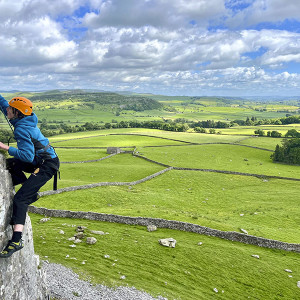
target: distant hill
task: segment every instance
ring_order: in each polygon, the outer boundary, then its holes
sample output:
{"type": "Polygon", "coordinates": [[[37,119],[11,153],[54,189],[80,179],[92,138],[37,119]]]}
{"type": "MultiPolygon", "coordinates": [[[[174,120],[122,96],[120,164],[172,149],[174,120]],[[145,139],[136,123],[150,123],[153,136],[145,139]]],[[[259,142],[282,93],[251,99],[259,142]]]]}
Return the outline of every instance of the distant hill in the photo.
{"type": "Polygon", "coordinates": [[[148,93],[136,93],[129,91],[112,92],[95,89],[54,89],[56,90],[34,91],[20,91],[16,90],[8,91],[0,91],[5,96],[10,97],[22,95],[34,101],[60,101],[68,99],[76,99],[85,102],[94,102],[100,104],[105,104],[122,105],[125,110],[130,109],[139,111],[157,109],[162,109],[164,105],[168,105],[168,102],[177,101],[206,106],[218,106],[239,105],[254,103],[287,103],[295,105],[300,105],[300,96],[288,96],[284,97],[280,96],[242,96],[238,97],[222,96],[174,96],[160,95],[148,93]]]}
{"type": "Polygon", "coordinates": [[[118,107],[123,110],[131,110],[138,111],[151,110],[162,109],[163,105],[156,100],[147,97],[137,96],[126,96],[115,93],[105,92],[88,92],[85,90],[67,90],[63,91],[57,90],[52,90],[50,91],[42,92],[33,94],[30,99],[33,101],[44,101],[51,102],[69,100],[80,100],[80,102],[95,103],[101,105],[114,105],[118,107]]]}

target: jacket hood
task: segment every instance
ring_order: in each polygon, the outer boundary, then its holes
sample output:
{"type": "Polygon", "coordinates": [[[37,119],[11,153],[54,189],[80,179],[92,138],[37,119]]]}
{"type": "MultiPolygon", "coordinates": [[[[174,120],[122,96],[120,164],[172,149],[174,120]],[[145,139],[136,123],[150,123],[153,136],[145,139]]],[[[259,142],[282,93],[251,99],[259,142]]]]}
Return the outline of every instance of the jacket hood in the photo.
{"type": "Polygon", "coordinates": [[[16,119],[10,120],[10,123],[16,128],[17,126],[26,125],[24,126],[36,127],[38,122],[38,119],[35,113],[33,113],[29,116],[27,116],[21,119],[16,119]]]}

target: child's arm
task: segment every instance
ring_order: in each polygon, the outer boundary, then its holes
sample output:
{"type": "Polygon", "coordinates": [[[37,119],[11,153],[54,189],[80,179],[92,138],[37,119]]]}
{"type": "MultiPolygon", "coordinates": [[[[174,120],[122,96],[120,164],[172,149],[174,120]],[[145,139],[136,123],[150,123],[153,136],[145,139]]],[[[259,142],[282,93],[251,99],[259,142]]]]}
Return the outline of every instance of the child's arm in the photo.
{"type": "Polygon", "coordinates": [[[9,146],[6,145],[1,142],[0,143],[0,149],[7,151],[9,150],[9,146]]]}
{"type": "Polygon", "coordinates": [[[0,96],[0,108],[3,113],[3,114],[7,115],[7,113],[6,109],[9,105],[6,99],[1,95],[0,96]]]}

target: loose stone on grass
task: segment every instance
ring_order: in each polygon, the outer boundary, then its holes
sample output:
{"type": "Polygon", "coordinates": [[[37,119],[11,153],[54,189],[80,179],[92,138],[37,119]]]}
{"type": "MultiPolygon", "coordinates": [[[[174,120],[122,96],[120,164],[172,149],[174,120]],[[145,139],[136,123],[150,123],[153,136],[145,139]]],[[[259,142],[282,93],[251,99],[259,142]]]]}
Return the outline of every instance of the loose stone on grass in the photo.
{"type": "Polygon", "coordinates": [[[167,238],[165,239],[161,239],[159,240],[159,244],[166,247],[175,248],[176,244],[177,241],[175,239],[171,238],[167,238]]]}
{"type": "Polygon", "coordinates": [[[248,234],[248,232],[244,229],[240,228],[240,229],[244,234],[248,234]]]}
{"type": "Polygon", "coordinates": [[[300,281],[297,282],[297,287],[300,288],[300,281]]]}
{"type": "Polygon", "coordinates": [[[82,226],[78,226],[76,229],[77,232],[84,232],[84,230],[88,227],[82,226]]]}
{"type": "Polygon", "coordinates": [[[292,270],[288,269],[283,270],[287,272],[289,273],[292,273],[292,270]]]}
{"type": "Polygon", "coordinates": [[[79,232],[77,233],[73,236],[77,239],[83,239],[84,237],[85,236],[83,232],[79,232]]]}
{"type": "Polygon", "coordinates": [[[40,221],[40,223],[44,223],[49,221],[52,219],[50,218],[42,218],[40,221]]]}
{"type": "Polygon", "coordinates": [[[157,230],[157,227],[154,225],[148,225],[147,228],[148,232],[152,232],[157,230]]]}
{"type": "Polygon", "coordinates": [[[258,255],[250,255],[253,257],[259,259],[261,257],[258,255]]]}
{"type": "Polygon", "coordinates": [[[93,237],[88,237],[86,241],[87,244],[91,244],[91,245],[96,243],[97,241],[97,239],[93,237]]]}
{"type": "Polygon", "coordinates": [[[101,231],[98,231],[90,230],[90,233],[100,235],[105,235],[105,232],[101,231]]]}

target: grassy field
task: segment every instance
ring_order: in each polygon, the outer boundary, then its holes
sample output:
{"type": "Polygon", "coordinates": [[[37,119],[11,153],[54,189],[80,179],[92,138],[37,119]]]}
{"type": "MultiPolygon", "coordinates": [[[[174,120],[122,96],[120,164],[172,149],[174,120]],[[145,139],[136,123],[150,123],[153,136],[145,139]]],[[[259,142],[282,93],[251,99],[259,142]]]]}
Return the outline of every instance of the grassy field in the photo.
{"type": "MultiPolygon", "coordinates": [[[[300,299],[300,292],[296,282],[300,280],[299,254],[262,248],[191,233],[163,229],[150,233],[143,227],[90,221],[53,218],[48,223],[40,223],[41,216],[31,214],[36,252],[44,259],[66,265],[94,283],[100,283],[110,286],[127,285],[142,289],[155,296],[162,295],[172,299],[198,300],[204,299],[300,299]],[[75,234],[74,224],[110,233],[103,236],[95,236],[99,243],[89,246],[84,243],[77,244],[76,248],[70,248],[71,241],[66,240],[75,234]],[[175,249],[162,247],[157,243],[159,238],[174,237],[178,243],[175,249]],[[291,269],[293,273],[287,273],[284,269],[291,269]],[[253,258],[253,254],[259,255],[260,259],[253,258]],[[64,235],[59,234],[60,230],[65,231],[64,235]]],[[[188,222],[226,231],[236,231],[247,230],[249,234],[293,243],[300,243],[299,194],[300,182],[204,172],[172,170],[147,182],[133,186],[107,186],[43,197],[35,205],[47,208],[160,218],[188,222]]],[[[143,128],[104,130],[54,136],[49,139],[59,155],[61,161],[67,162],[99,159],[106,156],[106,147],[136,147],[140,153],[148,158],[177,167],[212,169],[300,178],[299,167],[272,163],[270,156],[273,152],[241,146],[246,145],[273,150],[282,139],[262,137],[251,137],[256,129],[277,130],[283,133],[292,128],[299,130],[299,125],[285,126],[254,126],[219,129],[223,134],[203,134],[188,132],[169,132],[143,128]],[[72,147],[104,147],[97,149],[72,149],[72,147]],[[183,142],[203,144],[214,143],[210,145],[189,145],[183,142]],[[219,143],[233,143],[241,145],[228,145],[219,143]]],[[[226,121],[254,116],[261,118],[277,118],[285,115],[284,107],[266,105],[267,111],[254,111],[265,107],[239,103],[229,106],[222,100],[200,99],[188,106],[181,104],[192,99],[188,98],[166,98],[159,100],[172,107],[178,112],[158,111],[122,111],[118,117],[113,110],[104,111],[84,109],[67,110],[63,107],[51,109],[39,109],[37,113],[40,119],[61,120],[73,125],[94,121],[106,122],[137,119],[142,120],[187,118],[191,120],[203,120],[210,119],[226,121]]],[[[165,168],[129,154],[121,154],[98,162],[75,164],[61,164],[61,179],[58,183],[58,188],[101,182],[136,181],[165,168]]],[[[43,187],[41,191],[52,190],[52,180],[43,187]]],[[[59,105],[70,105],[66,102],[59,105]]]]}
{"type": "MultiPolygon", "coordinates": [[[[96,138],[98,143],[97,146],[109,146],[111,142],[115,144],[118,143],[118,139],[122,140],[123,136],[113,136],[116,134],[125,134],[124,139],[127,145],[131,146],[133,143],[129,143],[130,139],[136,139],[136,144],[144,146],[147,141],[147,145],[163,145],[163,143],[168,144],[171,142],[169,141],[164,141],[154,137],[157,137],[171,139],[193,143],[214,143],[225,142],[234,143],[249,137],[250,136],[234,135],[203,134],[202,133],[188,132],[178,132],[164,131],[155,129],[135,128],[123,128],[121,129],[116,129],[80,132],[69,134],[64,134],[50,137],[50,141],[54,144],[60,141],[73,142],[68,140],[79,138],[96,138]],[[150,137],[139,137],[141,136],[131,137],[127,134],[134,134],[147,135],[150,137]],[[104,138],[103,135],[108,135],[109,137],[104,138]],[[106,144],[102,142],[106,139],[106,144]]],[[[61,146],[63,144],[56,144],[57,146],[61,146]]],[[[122,146],[126,146],[123,143],[122,146]]],[[[75,144],[76,147],[76,141],[75,144]]]]}
{"type": "MultiPolygon", "coordinates": [[[[129,182],[141,179],[159,171],[163,169],[163,167],[156,165],[144,160],[134,157],[130,154],[121,154],[99,162],[76,164],[61,164],[60,170],[61,174],[61,178],[59,181],[59,188],[102,182],[129,182]]],[[[52,181],[50,181],[41,189],[42,191],[51,189],[52,185],[52,181]]]]}
{"type": "Polygon", "coordinates": [[[155,161],[176,167],[211,169],[223,170],[248,173],[268,175],[284,177],[289,177],[300,178],[299,166],[293,166],[273,163],[270,157],[272,152],[247,147],[238,145],[223,145],[218,144],[214,145],[199,145],[179,147],[177,146],[165,148],[138,148],[140,154],[155,161]]]}
{"type": "Polygon", "coordinates": [[[99,283],[113,286],[128,285],[141,289],[155,296],[160,295],[173,299],[191,300],[208,299],[299,299],[299,290],[297,286],[297,279],[300,275],[299,254],[273,250],[227,241],[221,239],[177,231],[164,229],[149,233],[145,227],[80,220],[53,218],[48,223],[39,223],[41,216],[30,214],[34,229],[35,250],[45,259],[68,266],[81,275],[85,279],[91,279],[93,283],[99,283]],[[75,234],[74,225],[81,226],[86,226],[91,230],[101,230],[110,234],[102,236],[87,234],[97,238],[98,242],[94,245],[88,245],[84,242],[76,245],[76,248],[70,248],[71,242],[67,240],[75,234]],[[177,246],[173,249],[160,246],[157,239],[172,237],[177,240],[177,246]],[[291,269],[293,274],[287,273],[284,269],[291,269]],[[251,256],[259,254],[260,260],[251,256]],[[60,230],[64,230],[64,235],[60,234],[60,230]],[[125,279],[120,278],[125,275],[125,279]],[[200,247],[199,242],[203,243],[200,247]]]}
{"type": "Polygon", "coordinates": [[[250,234],[295,243],[300,243],[299,212],[297,208],[299,200],[298,193],[300,182],[273,180],[267,181],[251,177],[199,172],[178,171],[174,170],[146,182],[132,187],[124,186],[101,187],[88,190],[83,190],[44,197],[37,202],[36,206],[58,209],[81,211],[93,211],[102,213],[161,218],[189,222],[221,230],[240,232],[240,228],[247,230],[250,234]]]}
{"type": "Polygon", "coordinates": [[[277,101],[265,102],[252,101],[243,99],[215,97],[200,97],[149,95],[150,94],[120,95],[114,94],[113,99],[111,93],[99,93],[93,96],[89,91],[60,91],[56,90],[37,93],[31,92],[1,93],[8,100],[15,96],[24,96],[34,100],[34,108],[39,119],[47,119],[48,123],[62,121],[70,125],[81,125],[87,122],[98,122],[105,123],[114,120],[119,122],[132,120],[143,121],[169,119],[174,121],[179,118],[184,118],[190,121],[208,120],[225,121],[244,120],[248,117],[256,117],[258,120],[263,119],[276,119],[284,117],[288,114],[292,114],[299,113],[299,101],[295,100],[282,103],[277,101]],[[146,106],[140,111],[129,110],[124,103],[128,103],[128,96],[133,102],[142,97],[150,98],[149,102],[152,101],[158,104],[155,108],[151,110],[146,106]],[[115,102],[116,98],[120,99],[115,102]]]}
{"type": "Polygon", "coordinates": [[[204,107],[194,106],[184,107],[180,105],[179,106],[173,105],[177,112],[171,112],[163,110],[158,110],[156,111],[152,110],[139,112],[129,111],[123,111],[118,117],[114,111],[102,110],[101,106],[99,109],[87,109],[89,108],[69,110],[60,108],[37,110],[36,113],[40,119],[44,119],[61,121],[73,123],[84,123],[88,120],[90,122],[111,122],[113,118],[118,121],[135,120],[143,121],[156,120],[161,120],[162,118],[174,120],[180,118],[185,118],[192,121],[209,120],[232,121],[237,119],[244,120],[248,117],[256,116],[259,119],[272,119],[285,117],[286,113],[283,112],[271,111],[262,112],[256,111],[250,108],[238,107],[204,107]]]}
{"type": "Polygon", "coordinates": [[[56,142],[51,142],[55,146],[60,147],[64,146],[65,147],[131,147],[143,145],[143,146],[162,145],[179,145],[184,144],[180,142],[167,140],[159,138],[143,136],[127,135],[111,135],[107,136],[103,136],[72,140],[56,142]]]}
{"type": "Polygon", "coordinates": [[[106,149],[91,149],[85,150],[81,149],[79,150],[59,148],[56,148],[55,150],[59,157],[61,162],[85,161],[90,160],[94,160],[102,158],[108,156],[106,149]]]}
{"type": "Polygon", "coordinates": [[[277,144],[281,146],[282,144],[283,139],[282,138],[278,138],[260,137],[250,137],[239,142],[239,144],[252,146],[272,150],[274,151],[276,147],[277,144]]]}
{"type": "Polygon", "coordinates": [[[276,131],[280,132],[283,137],[287,132],[288,130],[293,129],[300,130],[300,125],[298,124],[293,124],[289,125],[280,125],[282,126],[275,125],[271,125],[251,126],[238,126],[222,129],[219,130],[224,134],[246,135],[254,135],[254,131],[255,131],[259,129],[264,130],[266,135],[268,131],[276,131]]]}

